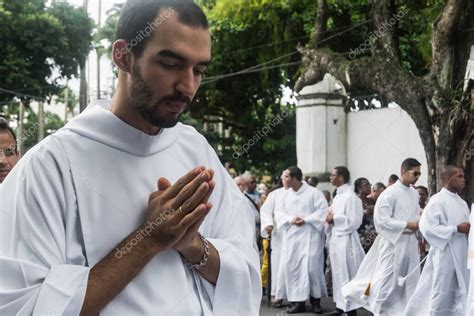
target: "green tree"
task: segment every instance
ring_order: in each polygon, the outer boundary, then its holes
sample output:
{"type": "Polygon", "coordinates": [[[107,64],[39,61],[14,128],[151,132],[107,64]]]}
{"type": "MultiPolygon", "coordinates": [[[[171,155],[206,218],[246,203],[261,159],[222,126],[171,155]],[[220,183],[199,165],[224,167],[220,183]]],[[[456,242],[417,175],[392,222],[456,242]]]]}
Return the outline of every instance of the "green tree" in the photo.
{"type": "Polygon", "coordinates": [[[77,9],[66,3],[55,3],[50,7],[46,7],[45,0],[18,1],[14,0],[5,0],[0,3],[0,38],[3,42],[0,46],[0,74],[0,101],[10,101],[14,95],[10,91],[18,92],[16,96],[27,101],[34,96],[39,99],[49,97],[59,92],[60,86],[56,83],[59,78],[76,76],[79,64],[84,62],[89,51],[91,39],[92,21],[82,9],[77,9]]]}

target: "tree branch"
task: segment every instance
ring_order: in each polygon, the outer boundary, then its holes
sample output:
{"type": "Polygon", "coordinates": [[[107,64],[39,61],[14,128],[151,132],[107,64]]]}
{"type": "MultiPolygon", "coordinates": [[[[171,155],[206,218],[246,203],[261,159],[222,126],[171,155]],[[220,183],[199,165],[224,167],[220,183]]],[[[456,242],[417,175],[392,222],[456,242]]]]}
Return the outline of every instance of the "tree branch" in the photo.
{"type": "Polygon", "coordinates": [[[395,13],[395,5],[394,0],[373,0],[372,10],[374,29],[374,40],[372,44],[372,54],[376,55],[381,53],[389,56],[399,62],[399,52],[397,42],[397,28],[398,22],[406,12],[395,13]]]}
{"type": "Polygon", "coordinates": [[[316,47],[317,47],[317,42],[319,42],[322,38],[322,34],[324,34],[327,30],[327,22],[328,18],[327,5],[327,0],[317,0],[317,14],[315,22],[315,33],[310,44],[311,46],[316,47]]]}
{"type": "Polygon", "coordinates": [[[429,75],[431,79],[435,81],[444,90],[452,87],[452,83],[454,50],[453,40],[456,27],[466,0],[448,0],[448,1],[441,15],[437,18],[433,24],[432,43],[432,64],[431,71],[429,75]]]}

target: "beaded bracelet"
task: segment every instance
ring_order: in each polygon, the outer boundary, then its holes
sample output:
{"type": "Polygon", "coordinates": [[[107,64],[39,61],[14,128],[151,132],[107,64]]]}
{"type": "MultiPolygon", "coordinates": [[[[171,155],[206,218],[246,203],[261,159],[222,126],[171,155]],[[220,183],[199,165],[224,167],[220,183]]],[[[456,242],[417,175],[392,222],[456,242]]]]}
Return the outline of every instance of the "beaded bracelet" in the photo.
{"type": "Polygon", "coordinates": [[[197,264],[193,264],[188,261],[183,257],[182,258],[184,264],[187,268],[192,269],[199,270],[202,266],[206,265],[209,258],[209,244],[207,240],[199,233],[198,234],[203,243],[204,247],[204,253],[202,259],[197,264]]]}

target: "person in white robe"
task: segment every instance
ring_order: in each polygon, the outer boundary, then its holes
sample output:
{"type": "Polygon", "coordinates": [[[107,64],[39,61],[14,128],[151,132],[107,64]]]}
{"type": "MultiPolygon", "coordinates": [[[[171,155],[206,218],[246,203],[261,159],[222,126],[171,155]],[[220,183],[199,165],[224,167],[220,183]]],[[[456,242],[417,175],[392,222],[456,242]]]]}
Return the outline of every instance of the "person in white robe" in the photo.
{"type": "Polygon", "coordinates": [[[420,259],[417,240],[414,232],[418,230],[418,218],[417,220],[419,193],[412,187],[421,175],[420,168],[421,164],[414,158],[406,158],[401,165],[401,176],[399,180],[381,193],[374,208],[374,224],[378,234],[373,245],[364,258],[354,279],[342,288],[342,294],[346,300],[361,304],[375,315],[385,315],[389,316],[402,315],[409,299],[414,292],[419,278],[419,267],[420,259]]]}
{"type": "Polygon", "coordinates": [[[270,291],[272,299],[271,305],[277,308],[282,306],[282,298],[286,298],[285,293],[285,285],[283,280],[277,278],[280,265],[281,256],[282,240],[283,234],[276,227],[275,216],[275,212],[281,205],[284,194],[288,188],[286,181],[280,179],[282,187],[276,189],[270,192],[260,211],[261,219],[261,228],[262,226],[261,234],[262,238],[270,238],[271,255],[270,253],[271,261],[270,267],[271,273],[271,287],[270,291]],[[279,300],[275,300],[277,290],[281,293],[281,297],[279,300]]]}
{"type": "MultiPolygon", "coordinates": [[[[468,260],[467,264],[469,272],[469,286],[467,299],[466,306],[466,311],[465,316],[474,316],[474,273],[471,271],[474,270],[474,235],[473,230],[470,230],[468,237],[468,260]]],[[[474,226],[474,202],[471,207],[469,218],[470,226],[474,226]]]]}
{"type": "Polygon", "coordinates": [[[210,35],[204,15],[193,2],[178,6],[158,2],[128,1],[119,20],[117,33],[120,39],[113,43],[113,59],[119,70],[118,86],[112,101],[104,106],[92,105],[83,113],[29,151],[10,173],[0,191],[0,315],[155,315],[258,315],[261,293],[258,253],[253,246],[253,227],[251,217],[245,215],[243,197],[205,138],[193,128],[177,122],[184,108],[190,105],[200,83],[200,75],[210,59],[210,35]],[[140,48],[127,46],[140,28],[156,26],[140,48]],[[187,14],[195,17],[199,24],[190,26],[181,21],[180,14],[187,14]],[[179,64],[179,72],[168,64],[179,64]]]}
{"type": "MultiPolygon", "coordinates": [[[[284,173],[284,179],[288,182],[289,189],[285,193],[280,207],[276,211],[276,216],[277,229],[283,233],[283,242],[278,279],[284,281],[286,296],[290,304],[287,314],[305,312],[305,301],[310,299],[314,312],[322,312],[319,298],[327,296],[324,274],[324,257],[323,253],[325,242],[325,236],[324,229],[328,206],[325,198],[321,191],[302,181],[302,171],[297,167],[289,167],[284,173]]],[[[280,299],[284,296],[277,290],[275,299],[280,299]]]]}
{"type": "Polygon", "coordinates": [[[467,259],[468,245],[467,236],[470,228],[469,217],[469,209],[466,202],[458,195],[464,188],[465,184],[463,169],[448,165],[441,174],[444,185],[440,192],[432,196],[424,210],[419,223],[421,233],[431,245],[426,262],[414,294],[410,299],[404,313],[407,316],[415,315],[442,316],[446,315],[455,316],[463,316],[465,312],[468,287],[468,278],[467,259]]]}
{"type": "Polygon", "coordinates": [[[364,257],[365,253],[360,241],[357,230],[360,226],[362,222],[364,214],[362,202],[359,197],[355,194],[353,186],[349,185],[350,173],[346,167],[338,166],[333,169],[330,176],[330,182],[337,188],[336,195],[330,208],[326,220],[329,226],[329,253],[331,264],[333,291],[333,298],[337,309],[331,314],[338,315],[345,313],[348,315],[356,315],[356,310],[362,306],[361,304],[347,300],[342,296],[341,288],[355,277],[359,267],[364,257]]]}

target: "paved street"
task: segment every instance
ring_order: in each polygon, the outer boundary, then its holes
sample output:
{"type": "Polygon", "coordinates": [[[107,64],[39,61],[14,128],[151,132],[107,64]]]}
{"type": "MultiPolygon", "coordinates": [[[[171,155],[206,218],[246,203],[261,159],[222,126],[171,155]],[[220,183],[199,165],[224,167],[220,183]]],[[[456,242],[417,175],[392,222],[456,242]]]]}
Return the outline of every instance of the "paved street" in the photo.
{"type": "MultiPolygon", "coordinates": [[[[268,307],[268,301],[266,296],[263,296],[260,312],[260,316],[277,316],[286,315],[285,308],[279,309],[268,307]]],[[[323,298],[321,302],[322,307],[325,312],[327,312],[335,309],[335,306],[331,299],[332,298],[323,298]]],[[[357,314],[359,316],[369,316],[373,314],[363,309],[360,309],[357,314]]],[[[317,315],[317,314],[310,312],[297,314],[295,315],[317,315]]],[[[307,309],[309,312],[310,306],[308,302],[307,309]]]]}

